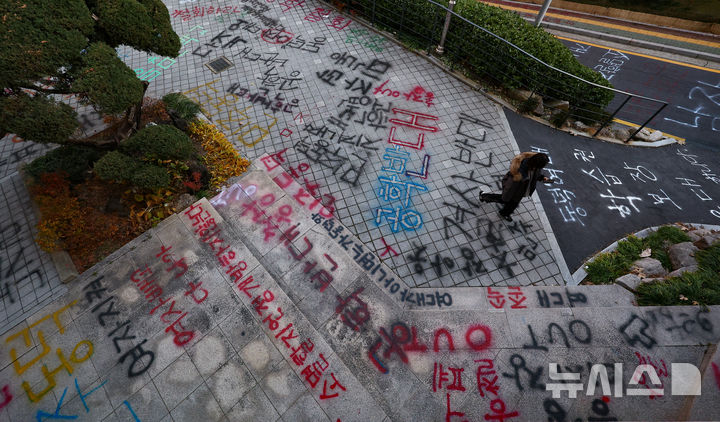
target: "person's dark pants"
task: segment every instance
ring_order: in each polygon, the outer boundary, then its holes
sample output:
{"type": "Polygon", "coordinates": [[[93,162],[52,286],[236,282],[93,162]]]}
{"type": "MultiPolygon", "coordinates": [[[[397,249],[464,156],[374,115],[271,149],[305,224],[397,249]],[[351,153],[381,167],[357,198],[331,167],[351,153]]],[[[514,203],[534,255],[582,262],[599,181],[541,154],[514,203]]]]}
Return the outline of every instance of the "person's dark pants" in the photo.
{"type": "Polygon", "coordinates": [[[506,202],[502,200],[502,194],[487,194],[483,193],[480,198],[485,202],[493,202],[500,203],[504,205],[502,209],[498,212],[503,216],[510,216],[518,206],[521,200],[514,201],[510,201],[506,202]]]}

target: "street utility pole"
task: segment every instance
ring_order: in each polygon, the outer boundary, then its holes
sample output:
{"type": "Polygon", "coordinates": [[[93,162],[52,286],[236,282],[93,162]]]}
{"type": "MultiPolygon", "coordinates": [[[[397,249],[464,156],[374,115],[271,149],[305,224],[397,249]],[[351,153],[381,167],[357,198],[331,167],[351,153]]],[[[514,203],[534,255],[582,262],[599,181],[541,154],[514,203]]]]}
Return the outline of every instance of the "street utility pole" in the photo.
{"type": "Polygon", "coordinates": [[[545,0],[539,13],[536,18],[535,23],[535,27],[539,27],[549,7],[552,0],[545,0]]]}

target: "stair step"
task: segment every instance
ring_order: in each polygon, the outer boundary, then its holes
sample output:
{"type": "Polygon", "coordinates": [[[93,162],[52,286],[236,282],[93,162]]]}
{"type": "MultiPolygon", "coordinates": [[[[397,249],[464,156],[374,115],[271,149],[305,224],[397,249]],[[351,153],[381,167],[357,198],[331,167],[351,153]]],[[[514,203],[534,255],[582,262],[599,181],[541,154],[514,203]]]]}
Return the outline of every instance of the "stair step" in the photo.
{"type": "MultiPolygon", "coordinates": [[[[613,286],[492,288],[412,289],[403,293],[378,281],[378,273],[360,260],[359,243],[344,248],[327,233],[326,220],[300,204],[257,168],[238,181],[248,191],[233,187],[211,201],[203,199],[124,246],[121,251],[81,275],[66,295],[23,325],[44,332],[43,343],[50,347],[76,343],[80,338],[92,344],[92,365],[73,360],[74,375],[91,385],[105,384],[106,393],[121,403],[126,399],[139,411],[148,412],[145,385],[159,389],[165,398],[171,390],[162,382],[180,370],[193,372],[192,376],[175,376],[172,394],[190,395],[204,380],[211,389],[216,385],[210,368],[234,368],[236,360],[259,380],[254,388],[285,407],[305,395],[332,420],[359,421],[412,420],[423,414],[427,420],[441,420],[447,410],[446,393],[433,392],[434,369],[442,365],[458,370],[468,394],[453,393],[453,409],[460,412],[482,412],[471,420],[481,420],[489,403],[478,398],[474,383],[480,365],[493,364],[509,410],[517,410],[528,420],[546,419],[545,404],[551,393],[531,386],[532,374],[541,374],[539,381],[546,384],[549,362],[557,362],[563,369],[580,367],[586,384],[588,363],[622,363],[630,370],[645,359],[661,365],[684,361],[706,370],[703,387],[711,386],[715,367],[701,364],[720,336],[720,307],[634,307],[624,298],[614,299],[613,286]],[[188,312],[176,329],[193,333],[186,343],[169,329],[168,302],[155,313],[155,290],[161,299],[173,299],[174,312],[188,312]],[[146,358],[131,367],[132,359],[118,360],[136,343],[155,354],[151,366],[146,358]],[[138,339],[134,344],[116,343],[110,334],[119,322],[130,321],[126,335],[138,339]],[[128,369],[138,370],[145,364],[150,365],[144,377],[155,382],[128,382],[128,369]],[[136,277],[150,278],[158,290],[142,289],[136,277]],[[314,382],[307,371],[317,364],[325,370],[314,382]],[[305,343],[307,354],[302,360],[293,352],[305,343]],[[316,277],[321,268],[333,278],[316,277]],[[417,304],[418,294],[425,296],[423,306],[417,304]],[[517,371],[523,375],[514,382],[511,376],[517,371]],[[344,388],[328,389],[337,381],[344,388]]],[[[671,396],[667,380],[665,398],[657,401],[647,417],[679,419],[684,397],[671,396]]],[[[24,376],[15,376],[10,352],[0,354],[0,367],[9,370],[8,391],[23,391],[24,376]]],[[[706,389],[693,413],[699,419],[709,419],[717,396],[706,389]]],[[[625,419],[638,415],[633,402],[612,398],[612,415],[625,419]]],[[[6,412],[12,421],[39,410],[33,403],[10,406],[6,412]]],[[[27,352],[22,333],[10,332],[5,338],[6,348],[27,352]]],[[[59,390],[72,384],[72,376],[55,375],[59,390]]],[[[581,397],[577,403],[590,410],[592,397],[581,397]]],[[[52,409],[56,402],[44,403],[43,408],[52,409]]],[[[23,353],[20,358],[23,364],[31,359],[23,353]]]]}
{"type": "MultiPolygon", "coordinates": [[[[241,233],[256,233],[252,239],[245,239],[252,244],[260,244],[259,240],[262,229],[257,223],[243,217],[239,207],[252,201],[241,187],[251,193],[259,208],[268,208],[268,215],[277,215],[278,210],[284,206],[293,208],[293,224],[300,224],[299,229],[303,234],[312,227],[335,241],[338,250],[352,257],[356,264],[370,279],[383,288],[385,292],[405,308],[410,310],[447,309],[484,309],[495,311],[535,308],[568,307],[598,307],[633,306],[634,295],[621,287],[614,285],[568,287],[556,286],[495,287],[479,288],[410,288],[366,245],[362,242],[327,209],[323,207],[319,200],[311,197],[299,183],[269,154],[264,154],[254,162],[249,173],[224,193],[213,199],[221,214],[234,215],[231,219],[242,227],[241,233]],[[224,197],[237,201],[235,205],[226,207],[224,197]]],[[[279,226],[284,230],[288,224],[279,226]]]]}

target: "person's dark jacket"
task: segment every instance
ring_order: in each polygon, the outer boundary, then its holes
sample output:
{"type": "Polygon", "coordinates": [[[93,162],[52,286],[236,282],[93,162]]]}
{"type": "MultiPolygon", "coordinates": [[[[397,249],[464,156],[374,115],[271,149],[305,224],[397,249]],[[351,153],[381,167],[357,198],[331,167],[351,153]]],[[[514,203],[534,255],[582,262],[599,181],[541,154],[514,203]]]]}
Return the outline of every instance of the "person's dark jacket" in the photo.
{"type": "Polygon", "coordinates": [[[535,189],[537,182],[541,181],[548,176],[540,170],[536,170],[528,169],[527,163],[527,159],[537,154],[533,152],[527,152],[516,155],[511,162],[510,170],[503,179],[502,184],[503,185],[502,198],[503,202],[519,202],[523,196],[531,196],[535,189]]]}

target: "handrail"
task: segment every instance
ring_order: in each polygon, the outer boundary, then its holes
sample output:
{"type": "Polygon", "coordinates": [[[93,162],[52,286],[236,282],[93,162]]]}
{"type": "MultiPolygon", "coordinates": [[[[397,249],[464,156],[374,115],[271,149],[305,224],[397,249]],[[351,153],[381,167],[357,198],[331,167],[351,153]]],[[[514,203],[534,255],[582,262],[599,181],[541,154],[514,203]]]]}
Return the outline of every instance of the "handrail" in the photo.
{"type": "MultiPolygon", "coordinates": [[[[589,81],[567,71],[560,69],[541,60],[518,46],[455,12],[452,7],[448,7],[433,0],[424,0],[437,9],[432,12],[440,14],[444,11],[445,17],[439,44],[435,44],[437,35],[422,36],[424,42],[428,42],[427,54],[431,54],[431,45],[437,45],[436,52],[442,55],[445,49],[443,41],[447,32],[452,16],[460,19],[471,26],[499,41],[498,46],[508,46],[515,51],[520,52],[522,56],[515,56],[511,54],[503,53],[510,60],[516,61],[530,59],[525,67],[526,73],[532,68],[544,69],[526,76],[524,81],[519,81],[520,85],[532,90],[534,94],[539,88],[545,92],[543,96],[577,103],[570,113],[557,115],[562,119],[562,123],[569,117],[592,120],[600,125],[592,136],[597,136],[614,118],[633,99],[650,102],[652,106],[648,105],[647,110],[656,109],[653,114],[642,123],[625,141],[628,142],[665,109],[668,103],[661,100],[628,92],[589,81]],[[613,111],[608,117],[604,117],[608,104],[604,106],[586,100],[585,102],[575,94],[564,90],[571,85],[578,89],[584,86],[590,89],[600,88],[600,92],[612,93],[614,100],[617,94],[626,96],[622,104],[613,111]],[[588,113],[597,116],[588,118],[588,113]],[[536,74],[541,79],[535,79],[536,74]],[[583,108],[587,106],[592,108],[583,108]]],[[[376,0],[350,0],[350,3],[365,3],[371,7],[371,24],[374,26],[379,12],[377,8],[384,9],[376,0]]],[[[413,30],[404,27],[401,22],[399,30],[406,31],[410,34],[420,35],[413,30]]],[[[639,120],[645,118],[639,115],[633,118],[639,120]]],[[[491,43],[487,47],[498,48],[491,43]]],[[[449,0],[452,6],[457,1],[449,0]]],[[[485,42],[481,38],[476,41],[485,42]]],[[[403,8],[403,18],[406,10],[403,8]]]]}
{"type": "Polygon", "coordinates": [[[437,6],[486,33],[507,44],[518,50],[527,56],[549,68],[575,79],[600,88],[612,91],[633,97],[660,103],[668,105],[664,101],[626,92],[624,91],[597,84],[593,82],[585,80],[573,74],[572,74],[548,64],[509,41],[499,36],[456,13],[452,10],[432,0],[425,0],[428,2],[437,6]]]}

